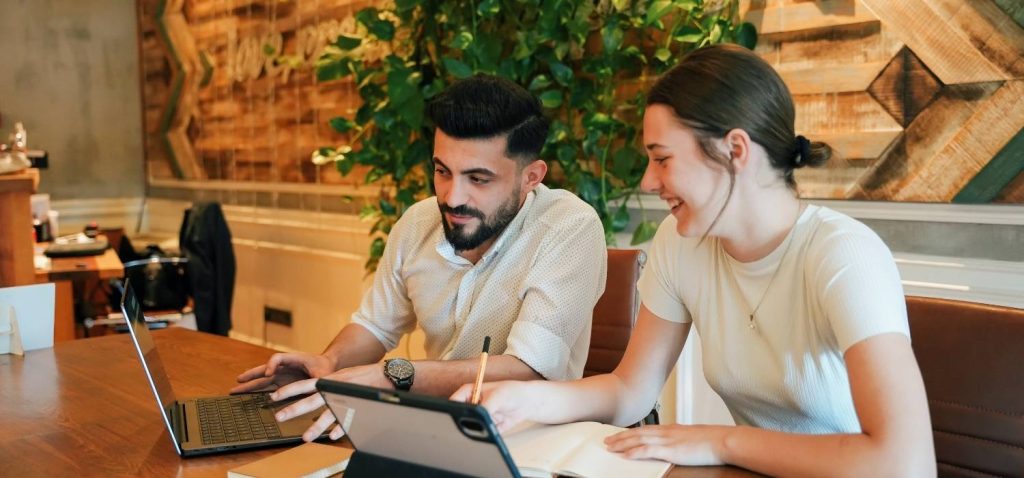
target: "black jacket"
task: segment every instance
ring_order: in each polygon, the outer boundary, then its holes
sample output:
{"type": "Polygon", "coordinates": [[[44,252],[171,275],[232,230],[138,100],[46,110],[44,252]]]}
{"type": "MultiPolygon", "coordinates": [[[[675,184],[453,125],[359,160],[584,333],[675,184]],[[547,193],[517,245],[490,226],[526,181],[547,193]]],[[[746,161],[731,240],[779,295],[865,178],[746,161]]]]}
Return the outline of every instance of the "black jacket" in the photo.
{"type": "Polygon", "coordinates": [[[188,272],[191,287],[198,330],[226,336],[231,328],[231,310],[236,270],[236,266],[230,232],[219,202],[196,202],[191,209],[186,211],[179,237],[182,254],[189,259],[188,272]]]}

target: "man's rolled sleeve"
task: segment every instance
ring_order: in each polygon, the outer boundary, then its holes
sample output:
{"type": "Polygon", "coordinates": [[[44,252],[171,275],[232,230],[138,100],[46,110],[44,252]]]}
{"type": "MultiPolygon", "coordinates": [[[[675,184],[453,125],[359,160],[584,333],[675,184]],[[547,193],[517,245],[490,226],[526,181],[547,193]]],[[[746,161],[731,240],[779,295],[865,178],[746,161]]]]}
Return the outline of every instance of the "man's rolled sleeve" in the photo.
{"type": "Polygon", "coordinates": [[[510,332],[505,353],[517,357],[546,379],[553,380],[581,378],[589,347],[593,309],[605,288],[607,256],[603,230],[596,214],[582,214],[574,221],[567,221],[552,229],[526,281],[524,298],[519,315],[510,332]]]}
{"type": "Polygon", "coordinates": [[[411,302],[406,291],[401,275],[402,259],[403,221],[399,219],[392,231],[374,276],[373,285],[364,295],[359,308],[351,317],[351,322],[362,326],[372,333],[388,351],[393,350],[398,344],[403,334],[410,332],[415,328],[415,318],[411,302]]]}

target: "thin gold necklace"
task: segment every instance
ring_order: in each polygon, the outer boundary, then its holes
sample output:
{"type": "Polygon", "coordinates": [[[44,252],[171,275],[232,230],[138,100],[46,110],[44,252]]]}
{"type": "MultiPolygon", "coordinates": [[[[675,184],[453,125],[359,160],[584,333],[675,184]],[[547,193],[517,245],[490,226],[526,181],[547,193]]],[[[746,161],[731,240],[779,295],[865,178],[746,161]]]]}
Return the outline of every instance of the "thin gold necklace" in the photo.
{"type": "MultiPolygon", "coordinates": [[[[792,227],[785,237],[786,245],[777,265],[770,278],[769,281],[755,307],[750,312],[748,318],[748,328],[754,331],[757,327],[754,319],[757,311],[763,302],[774,281],[775,278],[782,266],[784,260],[793,241],[793,230],[792,227]]],[[[734,283],[738,288],[738,282],[735,274],[733,270],[731,261],[727,260],[728,267],[734,283]]],[[[741,290],[740,296],[749,311],[750,309],[749,303],[741,290]]],[[[795,222],[793,228],[796,228],[795,222]]]]}

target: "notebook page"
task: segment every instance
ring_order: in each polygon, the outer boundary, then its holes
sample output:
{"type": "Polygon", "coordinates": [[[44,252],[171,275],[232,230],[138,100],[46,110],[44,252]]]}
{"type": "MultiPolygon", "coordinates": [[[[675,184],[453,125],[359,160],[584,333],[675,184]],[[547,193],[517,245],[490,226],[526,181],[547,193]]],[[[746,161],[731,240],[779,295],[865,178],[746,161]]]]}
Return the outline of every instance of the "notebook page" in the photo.
{"type": "Polygon", "coordinates": [[[515,428],[502,437],[516,465],[524,476],[549,476],[562,467],[563,462],[572,454],[574,449],[587,440],[594,427],[601,425],[591,422],[582,422],[560,425],[545,425],[533,423],[526,423],[515,428]]]}
{"type": "Polygon", "coordinates": [[[604,438],[624,429],[609,425],[593,423],[589,429],[587,439],[576,448],[563,462],[561,468],[554,470],[560,474],[588,477],[603,476],[620,476],[634,478],[657,478],[662,476],[672,467],[670,463],[652,460],[630,460],[625,458],[620,454],[608,451],[604,443],[604,438]]]}

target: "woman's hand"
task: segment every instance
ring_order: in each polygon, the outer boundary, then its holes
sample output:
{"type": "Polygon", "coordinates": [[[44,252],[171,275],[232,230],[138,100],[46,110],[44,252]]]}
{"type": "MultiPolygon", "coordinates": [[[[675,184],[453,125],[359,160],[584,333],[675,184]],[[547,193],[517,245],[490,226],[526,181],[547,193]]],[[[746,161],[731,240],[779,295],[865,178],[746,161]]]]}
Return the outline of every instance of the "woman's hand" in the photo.
{"type": "Polygon", "coordinates": [[[720,465],[726,463],[722,457],[726,435],[731,427],[720,426],[676,425],[653,425],[630,429],[607,437],[605,443],[609,451],[622,453],[628,459],[657,459],[681,465],[694,466],[720,465]]]}
{"type": "MultiPolygon", "coordinates": [[[[481,403],[487,410],[490,416],[500,432],[504,433],[525,421],[542,421],[536,412],[542,407],[543,391],[538,389],[545,382],[537,381],[500,381],[484,383],[481,392],[481,403]]],[[[464,384],[449,398],[454,401],[468,402],[471,396],[473,384],[464,384]]]]}

